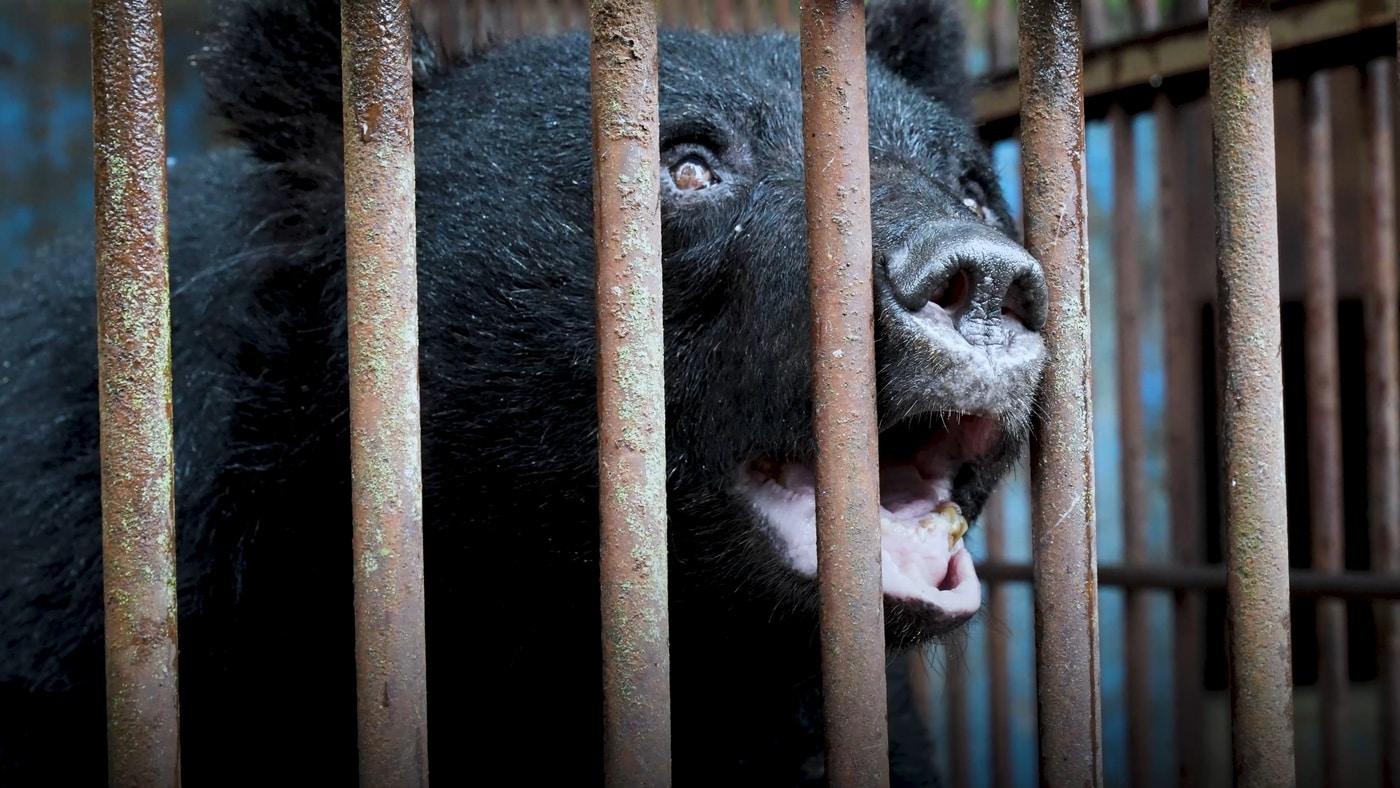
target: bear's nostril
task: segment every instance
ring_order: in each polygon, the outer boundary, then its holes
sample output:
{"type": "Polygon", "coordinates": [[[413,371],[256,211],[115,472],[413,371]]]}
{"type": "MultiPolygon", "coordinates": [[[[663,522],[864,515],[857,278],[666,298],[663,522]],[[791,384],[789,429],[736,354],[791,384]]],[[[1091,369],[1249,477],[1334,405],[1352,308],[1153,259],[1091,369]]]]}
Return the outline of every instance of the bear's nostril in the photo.
{"type": "Polygon", "coordinates": [[[1021,281],[1017,280],[1012,284],[1003,300],[1001,312],[1003,319],[1013,319],[1023,325],[1027,325],[1027,307],[1026,300],[1028,296],[1021,281]]]}
{"type": "Polygon", "coordinates": [[[1024,327],[1033,331],[1039,331],[1044,327],[1047,298],[1044,282],[1038,267],[1030,267],[1013,280],[1003,299],[1002,313],[1003,319],[1014,319],[1024,327]]]}
{"type": "Polygon", "coordinates": [[[949,312],[956,312],[966,303],[970,289],[970,283],[966,271],[960,269],[953,274],[933,295],[929,300],[949,312]]]}

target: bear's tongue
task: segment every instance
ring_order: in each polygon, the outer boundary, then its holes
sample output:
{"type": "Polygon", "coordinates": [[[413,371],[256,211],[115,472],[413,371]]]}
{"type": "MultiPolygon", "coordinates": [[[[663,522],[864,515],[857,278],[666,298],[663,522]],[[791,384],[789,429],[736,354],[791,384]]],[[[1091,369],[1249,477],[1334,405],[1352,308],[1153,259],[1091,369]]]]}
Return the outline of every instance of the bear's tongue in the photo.
{"type": "MultiPolygon", "coordinates": [[[[950,616],[971,615],[980,603],[980,588],[971,557],[961,543],[968,523],[952,500],[953,480],[960,466],[990,451],[998,433],[994,421],[971,416],[933,417],[933,423],[898,425],[880,435],[880,494],[883,584],[886,595],[929,605],[950,616]]],[[[748,463],[740,483],[741,491],[769,524],[792,568],[809,577],[816,574],[815,477],[809,463],[785,462],[766,457],[748,463]]]]}

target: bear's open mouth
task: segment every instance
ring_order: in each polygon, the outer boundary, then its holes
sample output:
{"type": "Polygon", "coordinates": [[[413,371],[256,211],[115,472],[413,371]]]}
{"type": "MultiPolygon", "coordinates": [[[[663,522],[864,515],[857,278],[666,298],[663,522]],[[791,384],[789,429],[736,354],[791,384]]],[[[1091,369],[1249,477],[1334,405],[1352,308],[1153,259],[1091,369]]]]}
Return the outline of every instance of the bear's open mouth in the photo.
{"type": "MultiPolygon", "coordinates": [[[[939,624],[950,627],[972,616],[980,605],[980,586],[972,559],[961,538],[968,525],[957,505],[955,483],[961,468],[989,455],[1000,441],[1001,430],[995,419],[959,413],[933,413],[900,421],[881,432],[879,451],[882,580],[885,596],[921,609],[939,624]]],[[[740,474],[738,491],[769,525],[783,558],[799,574],[815,578],[817,566],[815,515],[815,478],[812,462],[761,456],[745,464],[740,474]]]]}

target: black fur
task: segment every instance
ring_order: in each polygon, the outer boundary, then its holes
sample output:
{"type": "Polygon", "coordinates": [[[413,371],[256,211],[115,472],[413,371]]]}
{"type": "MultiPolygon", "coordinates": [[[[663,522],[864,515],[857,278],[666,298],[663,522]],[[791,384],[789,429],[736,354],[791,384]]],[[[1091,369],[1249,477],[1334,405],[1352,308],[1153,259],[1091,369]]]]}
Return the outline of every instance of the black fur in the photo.
{"type": "MultiPolygon", "coordinates": [[[[177,165],[170,173],[183,762],[187,784],[351,783],[355,765],[337,2],[264,1],[231,7],[200,60],[215,104],[244,148],[177,165]]],[[[420,46],[416,103],[419,276],[432,772],[445,785],[494,770],[573,785],[597,780],[600,741],[591,161],[586,37],[569,36],[512,43],[449,66],[420,46]]],[[[779,564],[769,538],[729,490],[736,466],[759,451],[811,456],[806,264],[797,43],[791,36],[725,37],[672,33],[662,38],[663,167],[697,144],[712,152],[724,187],[688,196],[663,187],[675,762],[678,782],[792,784],[821,756],[814,585],[779,564]]],[[[92,242],[78,239],[11,277],[0,307],[0,784],[100,782],[105,767],[92,242]]],[[[918,225],[956,214],[971,183],[1010,227],[986,157],[968,123],[957,26],[943,5],[899,1],[871,10],[870,112],[877,256],[918,225]]],[[[880,322],[881,418],[895,419],[921,401],[932,368],[880,322]]],[[[1009,403],[1005,451],[961,480],[959,501],[973,515],[1023,439],[1030,394],[1009,403]]],[[[896,604],[888,612],[894,644],[927,637],[896,604]]]]}
{"type": "Polygon", "coordinates": [[[963,60],[965,53],[964,32],[957,5],[950,2],[929,2],[925,0],[887,0],[870,7],[867,20],[867,47],[892,71],[913,83],[963,117],[970,117],[971,91],[963,60]]]}

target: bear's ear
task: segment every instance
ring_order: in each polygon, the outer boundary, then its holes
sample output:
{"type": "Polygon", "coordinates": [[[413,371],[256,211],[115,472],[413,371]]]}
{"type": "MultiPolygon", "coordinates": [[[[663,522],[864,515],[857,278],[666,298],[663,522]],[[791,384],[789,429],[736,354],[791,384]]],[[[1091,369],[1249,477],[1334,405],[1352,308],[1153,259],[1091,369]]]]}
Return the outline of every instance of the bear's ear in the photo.
{"type": "MultiPolygon", "coordinates": [[[[246,143],[255,156],[269,162],[339,160],[342,119],[341,93],[340,0],[227,0],[218,4],[220,20],[193,61],[201,69],[210,100],[231,125],[232,134],[246,143]]],[[[412,63],[415,82],[422,85],[438,67],[438,57],[428,36],[415,26],[412,63]]]]}
{"type": "Polygon", "coordinates": [[[867,12],[867,50],[870,55],[933,98],[944,103],[964,118],[970,116],[970,86],[964,61],[965,33],[961,18],[952,0],[880,0],[870,3],[867,12]]]}

